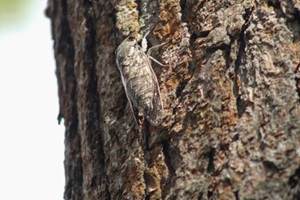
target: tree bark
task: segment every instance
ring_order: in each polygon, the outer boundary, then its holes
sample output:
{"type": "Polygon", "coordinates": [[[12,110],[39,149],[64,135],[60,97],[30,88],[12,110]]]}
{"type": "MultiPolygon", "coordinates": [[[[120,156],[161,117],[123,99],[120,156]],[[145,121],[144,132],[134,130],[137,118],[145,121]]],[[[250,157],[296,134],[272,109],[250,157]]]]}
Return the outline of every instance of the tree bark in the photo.
{"type": "Polygon", "coordinates": [[[110,1],[100,0],[71,1],[61,0],[48,0],[47,16],[51,19],[52,31],[57,69],[58,91],[60,107],[59,120],[63,119],[66,128],[65,137],[65,167],[66,181],[64,198],[76,200],[89,199],[300,199],[300,109],[299,105],[300,83],[300,2],[295,0],[246,1],[222,0],[218,1],[166,0],[114,0],[110,1]],[[164,118],[161,124],[155,127],[138,115],[139,126],[135,124],[115,61],[115,51],[119,44],[131,33],[139,40],[148,33],[149,47],[165,43],[152,53],[152,57],[162,62],[164,66],[151,62],[158,79],[164,107],[164,118]]]}

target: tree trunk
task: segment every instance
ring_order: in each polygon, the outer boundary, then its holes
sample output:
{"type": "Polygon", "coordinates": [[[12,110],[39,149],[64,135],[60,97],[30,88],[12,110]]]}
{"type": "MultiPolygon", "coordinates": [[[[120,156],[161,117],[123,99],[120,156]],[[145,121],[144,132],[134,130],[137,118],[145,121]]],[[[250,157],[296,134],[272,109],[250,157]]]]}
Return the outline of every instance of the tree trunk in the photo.
{"type": "Polygon", "coordinates": [[[51,19],[56,62],[60,104],[59,122],[63,118],[66,129],[65,136],[65,166],[66,182],[64,198],[69,200],[96,199],[300,199],[300,109],[299,105],[300,77],[300,2],[295,0],[246,1],[162,0],[114,0],[110,1],[100,0],[71,1],[61,0],[48,0],[47,16],[51,19]],[[152,66],[157,76],[164,106],[164,120],[159,126],[153,126],[139,113],[132,113],[121,80],[121,76],[116,64],[115,49],[130,34],[140,41],[146,35],[150,46],[164,44],[155,49],[151,56],[163,64],[163,67],[152,61],[152,66]],[[138,124],[133,120],[136,115],[138,124]]]}

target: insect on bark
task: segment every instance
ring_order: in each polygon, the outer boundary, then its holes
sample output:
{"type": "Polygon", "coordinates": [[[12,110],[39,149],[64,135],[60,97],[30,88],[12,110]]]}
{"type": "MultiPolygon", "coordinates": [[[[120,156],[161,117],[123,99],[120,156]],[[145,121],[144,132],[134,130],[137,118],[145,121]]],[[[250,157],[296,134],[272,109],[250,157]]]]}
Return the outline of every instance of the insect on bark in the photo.
{"type": "Polygon", "coordinates": [[[116,51],[116,62],[121,75],[122,81],[134,118],[137,124],[137,120],[134,113],[133,106],[143,113],[144,117],[153,125],[157,126],[162,121],[163,113],[163,105],[161,97],[160,90],[156,75],[153,70],[148,56],[145,52],[142,47],[139,46],[136,39],[130,36],[129,36],[120,44],[116,51]]]}

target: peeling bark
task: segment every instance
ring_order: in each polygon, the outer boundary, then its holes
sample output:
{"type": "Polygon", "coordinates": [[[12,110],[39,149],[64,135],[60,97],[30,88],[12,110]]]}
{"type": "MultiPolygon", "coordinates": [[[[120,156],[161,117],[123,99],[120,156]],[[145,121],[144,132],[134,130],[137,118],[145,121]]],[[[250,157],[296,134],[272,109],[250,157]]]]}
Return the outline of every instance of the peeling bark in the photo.
{"type": "Polygon", "coordinates": [[[59,120],[64,119],[65,129],[65,170],[66,176],[65,199],[265,199],[300,199],[300,109],[299,105],[300,83],[300,4],[297,0],[244,1],[234,0],[208,1],[176,0],[148,1],[144,0],[80,1],[48,0],[47,16],[51,19],[52,31],[57,69],[58,89],[60,107],[59,120]],[[121,81],[120,75],[115,62],[115,50],[125,37],[131,34],[139,40],[148,33],[149,46],[166,43],[151,55],[165,65],[163,67],[152,63],[159,82],[164,105],[164,122],[156,127],[150,124],[139,114],[139,127],[136,127],[121,81]]]}

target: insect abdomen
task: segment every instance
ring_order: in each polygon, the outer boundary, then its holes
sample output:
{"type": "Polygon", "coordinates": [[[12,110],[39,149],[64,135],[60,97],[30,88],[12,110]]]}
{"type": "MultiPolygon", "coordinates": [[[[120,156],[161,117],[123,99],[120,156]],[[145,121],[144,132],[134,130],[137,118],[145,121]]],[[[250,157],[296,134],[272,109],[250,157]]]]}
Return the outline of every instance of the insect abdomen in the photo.
{"type": "Polygon", "coordinates": [[[148,110],[148,111],[152,109],[153,105],[152,101],[154,93],[154,86],[153,84],[151,71],[149,71],[148,67],[146,67],[141,64],[140,65],[134,66],[129,66],[130,70],[123,71],[125,77],[127,73],[128,80],[126,84],[127,88],[129,89],[128,91],[128,95],[130,99],[134,105],[136,107],[140,110],[148,110]],[[127,71],[128,73],[125,72],[127,71]]]}

